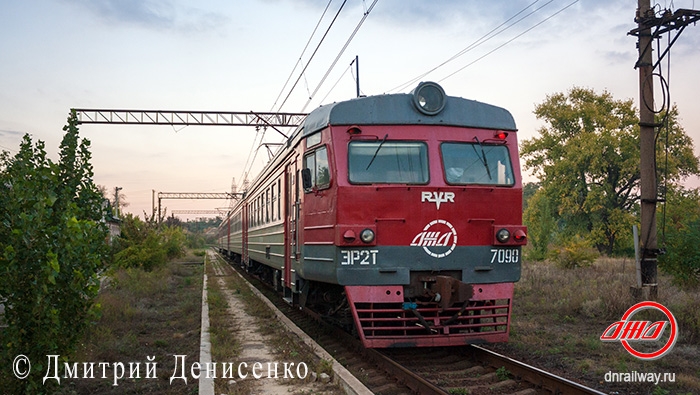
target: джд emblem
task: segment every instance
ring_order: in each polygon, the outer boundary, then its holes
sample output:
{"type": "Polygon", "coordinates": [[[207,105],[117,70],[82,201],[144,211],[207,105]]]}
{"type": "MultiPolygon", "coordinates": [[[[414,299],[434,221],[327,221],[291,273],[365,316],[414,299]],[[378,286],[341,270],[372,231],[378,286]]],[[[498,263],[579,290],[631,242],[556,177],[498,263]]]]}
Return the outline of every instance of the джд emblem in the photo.
{"type": "Polygon", "coordinates": [[[628,309],[623,315],[620,321],[618,321],[608,326],[599,339],[605,342],[620,341],[625,349],[631,354],[636,357],[643,360],[654,360],[660,358],[669,352],[675,344],[678,334],[678,325],[676,320],[672,313],[664,306],[659,303],[651,301],[645,301],[636,304],[628,309]],[[637,313],[644,310],[656,310],[662,313],[668,319],[655,322],[632,320],[632,317],[637,313]],[[658,341],[663,342],[656,351],[649,352],[638,351],[630,345],[629,341],[646,342],[656,343],[658,341]],[[663,341],[662,336],[667,326],[670,326],[670,334],[667,340],[663,341]]]}
{"type": "Polygon", "coordinates": [[[444,220],[436,219],[425,226],[423,230],[414,237],[410,245],[423,247],[424,251],[429,255],[435,258],[442,258],[451,254],[454,250],[457,244],[457,233],[452,224],[444,220]]]}

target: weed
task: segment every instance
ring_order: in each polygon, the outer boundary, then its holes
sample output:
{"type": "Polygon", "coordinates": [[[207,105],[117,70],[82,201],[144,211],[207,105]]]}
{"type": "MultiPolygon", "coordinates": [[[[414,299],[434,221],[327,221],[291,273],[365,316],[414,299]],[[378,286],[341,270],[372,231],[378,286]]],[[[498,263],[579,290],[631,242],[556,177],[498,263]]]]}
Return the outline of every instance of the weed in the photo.
{"type": "Polygon", "coordinates": [[[578,361],[577,367],[581,372],[585,373],[591,370],[592,367],[595,366],[595,362],[593,360],[589,359],[585,359],[579,362],[578,361]]]}
{"type": "Polygon", "coordinates": [[[499,381],[503,381],[509,379],[511,375],[511,372],[507,370],[504,366],[502,366],[496,370],[496,375],[499,381]]]}
{"type": "Polygon", "coordinates": [[[667,390],[660,388],[662,387],[656,386],[652,392],[652,395],[669,395],[671,391],[667,390]]]}
{"type": "Polygon", "coordinates": [[[332,361],[324,359],[322,359],[316,366],[316,373],[321,374],[321,373],[325,373],[329,375],[333,375],[333,365],[332,361]]]}
{"type": "Polygon", "coordinates": [[[169,344],[168,341],[161,339],[156,339],[154,343],[155,346],[161,348],[167,348],[169,344]]]}
{"type": "Polygon", "coordinates": [[[154,357],[160,371],[175,371],[175,354],[186,355],[189,360],[197,356],[199,349],[199,334],[201,311],[201,285],[202,267],[170,263],[149,272],[136,268],[114,270],[111,285],[100,293],[97,301],[102,307],[101,317],[89,330],[82,342],[81,348],[69,359],[79,361],[141,361],[141,369],[138,375],[142,380],[124,379],[116,386],[105,380],[67,380],[66,386],[61,386],[60,394],[83,393],[139,393],[176,394],[197,392],[197,385],[180,383],[170,386],[168,380],[144,380],[146,357],[154,357]]]}
{"type": "Polygon", "coordinates": [[[470,391],[466,388],[452,388],[448,390],[449,395],[450,394],[459,395],[466,395],[470,394],[470,391]]]}

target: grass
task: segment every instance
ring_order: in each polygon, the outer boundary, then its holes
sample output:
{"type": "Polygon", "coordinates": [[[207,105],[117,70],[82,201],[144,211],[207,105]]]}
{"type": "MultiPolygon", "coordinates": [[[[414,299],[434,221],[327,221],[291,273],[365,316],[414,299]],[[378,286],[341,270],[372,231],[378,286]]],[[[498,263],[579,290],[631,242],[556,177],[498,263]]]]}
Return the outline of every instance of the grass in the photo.
{"type": "MultiPolygon", "coordinates": [[[[225,287],[244,303],[244,311],[255,319],[259,333],[265,337],[265,342],[270,345],[277,361],[284,362],[294,362],[295,366],[302,362],[308,366],[309,372],[324,373],[332,375],[332,364],[328,361],[318,359],[296,335],[286,330],[267,305],[256,296],[237,274],[219,277],[224,280],[225,287]]],[[[236,340],[236,333],[241,330],[250,330],[250,328],[234,328],[231,324],[231,317],[227,309],[227,303],[221,287],[214,277],[213,268],[208,263],[207,268],[209,277],[208,290],[210,320],[211,326],[212,354],[214,361],[236,362],[240,351],[240,345],[236,340]]],[[[249,393],[251,383],[245,380],[238,382],[232,387],[227,384],[228,379],[215,379],[216,393],[226,393],[230,395],[249,393]]],[[[323,390],[325,394],[331,389],[332,385],[327,385],[323,390]]]]}
{"type": "Polygon", "coordinates": [[[61,379],[60,394],[112,394],[135,393],[164,394],[196,394],[198,390],[197,381],[190,379],[186,385],[183,380],[168,381],[175,369],[175,355],[187,355],[187,365],[199,359],[201,304],[201,286],[202,266],[171,263],[147,273],[138,269],[123,269],[115,271],[96,301],[101,307],[101,316],[87,332],[76,354],[70,357],[70,363],[79,362],[78,379],[61,379]],[[125,364],[124,377],[114,386],[114,373],[111,368],[112,364],[119,362],[125,364]],[[150,357],[155,357],[157,378],[147,378],[146,365],[150,357]],[[83,363],[94,362],[94,378],[84,378],[83,363]],[[130,372],[130,363],[140,362],[138,378],[130,372]],[[109,362],[105,379],[100,362],[109,362]]]}
{"type": "MultiPolygon", "coordinates": [[[[611,385],[603,382],[605,372],[676,372],[676,384],[661,383],[656,391],[669,391],[674,394],[700,393],[700,369],[696,362],[700,357],[700,290],[686,290],[676,287],[669,277],[659,274],[658,301],[672,312],[679,324],[679,337],[673,350],[662,358],[654,361],[642,361],[628,354],[619,342],[603,343],[599,338],[608,326],[621,318],[625,311],[635,303],[631,296],[630,285],[635,284],[635,269],[633,260],[602,258],[589,266],[567,269],[548,263],[525,262],[520,282],[516,283],[510,342],[493,347],[545,369],[553,369],[566,377],[579,379],[596,388],[606,391],[630,392],[630,383],[611,385]]],[[[640,393],[651,393],[656,387],[651,384],[636,384],[631,387],[640,393]]],[[[644,318],[640,313],[635,319],[665,319],[650,317],[644,318]]]]}

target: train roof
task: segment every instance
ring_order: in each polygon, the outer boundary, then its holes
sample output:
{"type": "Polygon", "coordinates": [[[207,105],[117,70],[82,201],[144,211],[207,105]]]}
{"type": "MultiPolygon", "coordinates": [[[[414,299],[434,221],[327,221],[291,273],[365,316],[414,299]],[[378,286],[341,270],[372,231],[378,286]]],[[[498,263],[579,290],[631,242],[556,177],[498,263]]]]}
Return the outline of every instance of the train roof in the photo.
{"type": "Polygon", "coordinates": [[[390,125],[400,125],[415,124],[456,126],[513,131],[517,130],[513,117],[509,111],[500,107],[459,97],[447,96],[438,84],[430,82],[423,82],[412,92],[408,94],[390,94],[357,98],[351,100],[324,105],[314,110],[306,117],[303,128],[303,137],[310,135],[330,125],[367,125],[371,124],[390,125]],[[424,95],[429,99],[442,100],[442,102],[427,110],[420,107],[425,101],[424,95]]]}

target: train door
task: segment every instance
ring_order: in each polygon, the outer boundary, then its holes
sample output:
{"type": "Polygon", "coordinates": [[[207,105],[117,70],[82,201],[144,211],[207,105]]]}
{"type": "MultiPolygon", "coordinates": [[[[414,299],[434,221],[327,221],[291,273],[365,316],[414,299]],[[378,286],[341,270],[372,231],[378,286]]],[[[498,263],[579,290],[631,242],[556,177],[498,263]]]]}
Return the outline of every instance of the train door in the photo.
{"type": "Polygon", "coordinates": [[[293,292],[295,285],[295,270],[292,268],[298,264],[300,255],[299,244],[299,234],[300,202],[298,166],[296,159],[292,159],[286,167],[284,178],[285,186],[284,200],[285,213],[284,211],[285,225],[285,259],[283,279],[284,291],[284,299],[290,303],[293,303],[293,292]]]}
{"type": "Polygon", "coordinates": [[[241,265],[247,268],[249,265],[248,239],[248,228],[250,224],[249,222],[248,203],[244,201],[242,205],[241,218],[241,225],[242,230],[241,239],[241,265]]]}
{"type": "Polygon", "coordinates": [[[226,255],[230,257],[232,253],[231,251],[232,251],[230,243],[231,239],[231,221],[233,221],[233,216],[229,214],[227,222],[227,234],[226,251],[226,255]]]}

